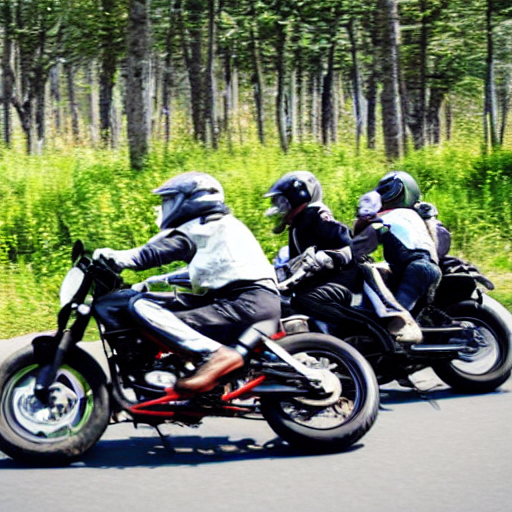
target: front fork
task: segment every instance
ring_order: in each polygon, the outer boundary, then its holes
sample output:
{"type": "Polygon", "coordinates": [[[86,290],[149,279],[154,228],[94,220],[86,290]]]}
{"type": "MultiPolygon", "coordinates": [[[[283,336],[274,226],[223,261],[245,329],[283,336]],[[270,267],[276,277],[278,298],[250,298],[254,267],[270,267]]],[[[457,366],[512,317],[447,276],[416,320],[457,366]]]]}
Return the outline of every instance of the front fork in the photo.
{"type": "Polygon", "coordinates": [[[34,349],[35,360],[39,364],[40,368],[36,380],[34,392],[37,398],[44,403],[48,403],[50,387],[56,379],[57,373],[65,358],[66,353],[81,340],[89,321],[91,314],[91,307],[85,304],[81,304],[76,309],[76,318],[71,328],[66,329],[60,324],[58,330],[54,337],[44,336],[36,338],[32,341],[34,349]]]}

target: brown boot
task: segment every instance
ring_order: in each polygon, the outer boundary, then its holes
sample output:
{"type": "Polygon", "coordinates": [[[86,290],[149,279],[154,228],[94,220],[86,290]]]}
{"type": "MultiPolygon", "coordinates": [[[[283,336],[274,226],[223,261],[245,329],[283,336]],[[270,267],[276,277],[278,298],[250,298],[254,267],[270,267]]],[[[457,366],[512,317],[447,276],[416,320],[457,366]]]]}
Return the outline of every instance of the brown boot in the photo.
{"type": "Polygon", "coordinates": [[[421,343],[423,340],[423,335],[419,326],[409,314],[404,314],[393,318],[388,325],[388,330],[395,338],[398,343],[421,343]]]}
{"type": "Polygon", "coordinates": [[[180,379],[176,384],[175,389],[178,391],[184,391],[196,393],[209,391],[215,387],[219,378],[243,366],[244,361],[241,355],[233,349],[228,347],[222,347],[215,351],[207,362],[200,367],[191,377],[180,379]]]}

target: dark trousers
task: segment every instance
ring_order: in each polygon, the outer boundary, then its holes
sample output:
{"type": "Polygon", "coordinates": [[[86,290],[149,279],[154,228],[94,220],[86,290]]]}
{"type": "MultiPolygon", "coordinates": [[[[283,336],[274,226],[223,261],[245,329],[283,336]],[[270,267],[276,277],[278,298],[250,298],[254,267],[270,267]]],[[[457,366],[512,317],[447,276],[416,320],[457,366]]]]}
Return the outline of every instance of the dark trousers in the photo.
{"type": "Polygon", "coordinates": [[[145,299],[173,312],[177,317],[196,331],[223,344],[228,345],[235,343],[240,335],[249,327],[257,322],[265,320],[275,320],[277,326],[280,316],[280,299],[277,294],[263,287],[256,287],[235,290],[217,295],[209,294],[202,296],[185,293],[176,294],[172,292],[152,293],[141,293],[130,289],[118,291],[102,297],[96,301],[94,309],[95,315],[106,328],[107,333],[120,330],[139,326],[140,322],[136,314],[132,313],[130,305],[140,299],[145,299]]]}
{"type": "Polygon", "coordinates": [[[422,258],[410,262],[405,268],[402,274],[395,292],[396,299],[403,307],[409,311],[413,309],[420,298],[425,297],[428,299],[429,294],[434,291],[441,278],[442,274],[438,265],[426,258],[422,258]]]}
{"type": "Polygon", "coordinates": [[[350,306],[352,294],[347,287],[337,283],[326,283],[324,284],[298,293],[292,298],[291,305],[294,310],[298,312],[326,322],[335,322],[339,320],[338,306],[346,307],[350,306]]]}

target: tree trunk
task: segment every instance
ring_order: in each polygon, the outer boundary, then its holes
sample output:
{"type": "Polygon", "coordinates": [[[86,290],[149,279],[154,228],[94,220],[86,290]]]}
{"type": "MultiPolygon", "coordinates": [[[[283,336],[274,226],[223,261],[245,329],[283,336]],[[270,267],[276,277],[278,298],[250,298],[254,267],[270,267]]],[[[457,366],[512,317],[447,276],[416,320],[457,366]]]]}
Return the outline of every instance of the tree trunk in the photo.
{"type": "Polygon", "coordinates": [[[290,139],[292,142],[297,141],[298,137],[297,136],[298,132],[297,123],[298,108],[297,89],[297,71],[295,67],[291,73],[289,87],[289,91],[288,95],[289,99],[289,109],[290,131],[290,139]]]}
{"type": "Polygon", "coordinates": [[[183,51],[185,62],[187,69],[191,93],[191,104],[194,138],[199,141],[206,142],[206,137],[204,113],[204,97],[202,51],[202,16],[203,10],[201,0],[191,0],[187,3],[189,14],[188,19],[189,31],[186,30],[183,14],[183,1],[178,2],[178,20],[183,51]]]}
{"type": "Polygon", "coordinates": [[[93,145],[98,144],[98,106],[99,104],[95,79],[95,64],[94,61],[87,65],[86,72],[86,78],[88,86],[87,100],[88,114],[88,118],[90,138],[93,145]]]}
{"type": "Polygon", "coordinates": [[[381,34],[379,30],[376,10],[375,7],[370,10],[368,17],[362,21],[369,34],[369,42],[367,50],[369,53],[370,60],[368,77],[366,85],[365,95],[367,103],[367,122],[366,126],[367,148],[372,150],[376,148],[377,105],[378,95],[378,83],[380,79],[379,70],[379,59],[378,55],[381,44],[381,34]]]}
{"type": "Polygon", "coordinates": [[[172,63],[173,59],[173,45],[175,37],[175,32],[176,18],[174,12],[174,6],[171,1],[169,12],[169,28],[167,32],[166,38],[164,67],[162,89],[162,111],[164,118],[164,135],[165,145],[167,148],[170,141],[171,135],[172,93],[174,78],[174,72],[172,63]]]}
{"type": "Polygon", "coordinates": [[[38,154],[43,146],[45,135],[45,113],[46,85],[46,81],[47,77],[43,71],[42,67],[38,66],[35,74],[33,87],[36,105],[36,115],[35,115],[37,139],[37,145],[36,147],[38,154]]]}
{"type": "Polygon", "coordinates": [[[409,100],[407,88],[400,63],[400,48],[398,48],[398,66],[399,88],[399,95],[400,115],[401,137],[401,143],[402,147],[403,155],[408,155],[408,127],[407,118],[409,110],[409,100]]]}
{"type": "Polygon", "coordinates": [[[276,44],[276,59],[277,81],[276,108],[276,119],[281,149],[285,152],[288,152],[289,146],[286,124],[285,86],[286,74],[285,56],[286,40],[286,31],[284,25],[278,25],[278,32],[276,44]]]}
{"type": "Polygon", "coordinates": [[[160,136],[159,113],[162,111],[160,103],[161,93],[160,89],[161,85],[161,81],[162,69],[160,56],[156,52],[152,53],[151,59],[149,59],[149,86],[147,89],[147,110],[148,137],[150,141],[153,136],[160,136]]]}
{"type": "Polygon", "coordinates": [[[317,62],[315,67],[311,72],[309,81],[310,89],[310,99],[311,103],[310,114],[310,129],[314,139],[321,142],[321,94],[322,74],[323,76],[321,62],[317,62]]]}
{"type": "Polygon", "coordinates": [[[382,89],[381,98],[383,131],[386,157],[390,160],[397,159],[400,155],[400,128],[398,108],[399,103],[398,90],[398,53],[397,32],[398,17],[396,0],[378,0],[380,10],[382,14],[380,26],[382,33],[382,50],[381,54],[382,72],[382,89]]]}
{"type": "Polygon", "coordinates": [[[26,138],[26,149],[28,154],[32,154],[34,151],[33,142],[35,138],[34,135],[34,125],[32,117],[32,101],[28,98],[22,103],[17,97],[13,97],[12,102],[18,114],[21,126],[26,138]]]}
{"type": "Polygon", "coordinates": [[[73,137],[75,142],[79,142],[80,138],[79,123],[78,107],[76,102],[74,84],[74,71],[72,63],[67,62],[65,65],[67,84],[68,95],[69,101],[71,118],[72,130],[73,137]]]}
{"type": "Polygon", "coordinates": [[[127,49],[126,70],[127,74],[126,87],[126,109],[129,149],[131,166],[135,169],[143,169],[149,148],[148,103],[147,89],[149,85],[148,81],[149,63],[149,0],[130,0],[130,7],[127,31],[127,49]]]}
{"type": "Polygon", "coordinates": [[[233,105],[232,90],[233,85],[232,76],[232,56],[231,47],[225,47],[223,53],[224,84],[225,89],[223,97],[223,118],[222,129],[226,134],[230,150],[232,146],[231,121],[233,105]]]}
{"type": "Polygon", "coordinates": [[[444,105],[445,115],[445,137],[447,141],[451,140],[452,134],[452,109],[450,97],[447,97],[447,98],[444,105]]]}
{"type": "Polygon", "coordinates": [[[60,65],[58,62],[50,71],[50,85],[51,97],[53,101],[53,114],[56,132],[60,134],[61,128],[61,108],[60,101],[61,103],[60,86],[60,65]]]}
{"type": "Polygon", "coordinates": [[[330,141],[329,134],[329,130],[331,126],[332,116],[332,91],[334,67],[334,60],[335,40],[333,36],[331,39],[327,61],[327,69],[323,79],[322,89],[321,106],[322,117],[321,118],[321,137],[323,145],[327,145],[330,141]]]}
{"type": "Polygon", "coordinates": [[[300,143],[304,142],[305,122],[304,122],[306,113],[305,110],[306,89],[305,86],[304,69],[304,65],[302,55],[302,49],[299,49],[297,53],[296,59],[297,63],[297,94],[298,98],[297,113],[297,119],[298,139],[300,143]]]}
{"type": "Polygon", "coordinates": [[[367,92],[366,96],[368,105],[367,124],[367,148],[372,150],[376,148],[376,118],[377,96],[377,77],[374,69],[370,73],[368,80],[367,92]]]}
{"type": "Polygon", "coordinates": [[[486,19],[487,52],[486,61],[485,94],[484,119],[484,137],[486,150],[490,142],[491,147],[494,148],[499,145],[499,140],[497,134],[496,109],[495,99],[494,78],[494,57],[493,38],[492,29],[493,31],[492,17],[493,11],[492,0],[487,0],[486,19]]]}
{"type": "MultiPolygon", "coordinates": [[[[112,144],[112,133],[111,114],[113,98],[113,92],[117,62],[116,53],[111,50],[114,45],[113,34],[109,27],[110,18],[107,18],[103,23],[102,37],[100,53],[100,71],[99,84],[100,88],[99,95],[99,105],[100,127],[101,140],[104,145],[112,144]]],[[[116,0],[101,0],[103,12],[108,13],[112,12],[116,0]]]]}
{"type": "Polygon", "coordinates": [[[427,130],[429,142],[432,144],[438,145],[441,141],[441,137],[440,112],[442,104],[446,91],[438,87],[432,87],[430,91],[430,96],[427,114],[427,130]]]}
{"type": "Polygon", "coordinates": [[[357,50],[353,24],[354,24],[353,19],[350,19],[347,25],[347,30],[348,32],[351,50],[351,56],[352,62],[351,71],[353,91],[354,105],[354,109],[356,124],[356,154],[359,154],[360,148],[360,142],[362,130],[362,119],[361,106],[360,93],[359,70],[357,55],[357,50]]]}
{"type": "Polygon", "coordinates": [[[426,62],[428,39],[428,26],[429,18],[427,15],[427,9],[426,0],[420,0],[421,27],[420,31],[419,52],[417,66],[412,72],[416,73],[409,84],[408,91],[411,96],[411,104],[412,110],[409,114],[409,125],[413,138],[413,145],[416,150],[422,149],[425,144],[426,84],[426,62]]]}
{"type": "Polygon", "coordinates": [[[265,144],[264,117],[262,82],[261,68],[259,54],[259,47],[255,30],[256,22],[256,14],[254,6],[252,2],[251,13],[250,37],[249,40],[250,50],[252,65],[251,82],[252,84],[254,97],[256,114],[256,120],[259,140],[261,144],[265,144]]]}
{"type": "MultiPolygon", "coordinates": [[[[506,127],[507,125],[508,115],[510,110],[511,98],[510,92],[503,95],[505,96],[501,100],[500,104],[501,108],[501,120],[499,134],[499,143],[502,147],[503,143],[504,145],[506,127]]],[[[510,84],[509,86],[509,92],[510,90],[510,84]]]]}
{"type": "Polygon", "coordinates": [[[209,0],[208,5],[208,49],[207,64],[205,72],[205,87],[206,91],[205,98],[205,119],[209,128],[210,141],[213,148],[217,150],[218,142],[218,131],[216,121],[215,94],[214,87],[214,75],[213,71],[214,57],[214,53],[216,33],[217,4],[216,0],[209,0]]]}
{"type": "Polygon", "coordinates": [[[333,76],[332,101],[332,111],[330,127],[331,141],[334,144],[338,142],[338,136],[339,114],[339,106],[340,102],[339,98],[340,86],[339,87],[340,73],[335,72],[333,76]]]}
{"type": "Polygon", "coordinates": [[[11,102],[12,101],[14,85],[14,76],[11,65],[12,53],[12,43],[10,31],[10,23],[12,16],[10,5],[6,2],[3,7],[4,13],[3,13],[6,24],[4,31],[3,49],[2,58],[2,94],[3,116],[3,139],[7,147],[11,147],[12,129],[11,102]]]}

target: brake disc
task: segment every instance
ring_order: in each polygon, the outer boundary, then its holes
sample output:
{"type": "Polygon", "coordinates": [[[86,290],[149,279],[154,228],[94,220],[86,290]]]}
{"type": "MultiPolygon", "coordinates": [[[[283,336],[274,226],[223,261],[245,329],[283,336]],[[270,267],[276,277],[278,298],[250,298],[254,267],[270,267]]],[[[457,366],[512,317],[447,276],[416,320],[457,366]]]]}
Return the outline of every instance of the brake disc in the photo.
{"type": "Polygon", "coordinates": [[[315,398],[297,397],[295,400],[305,405],[317,407],[327,407],[335,404],[340,400],[342,389],[341,382],[335,374],[328,370],[320,370],[322,373],[322,385],[323,391],[331,394],[320,398],[315,398]]]}

